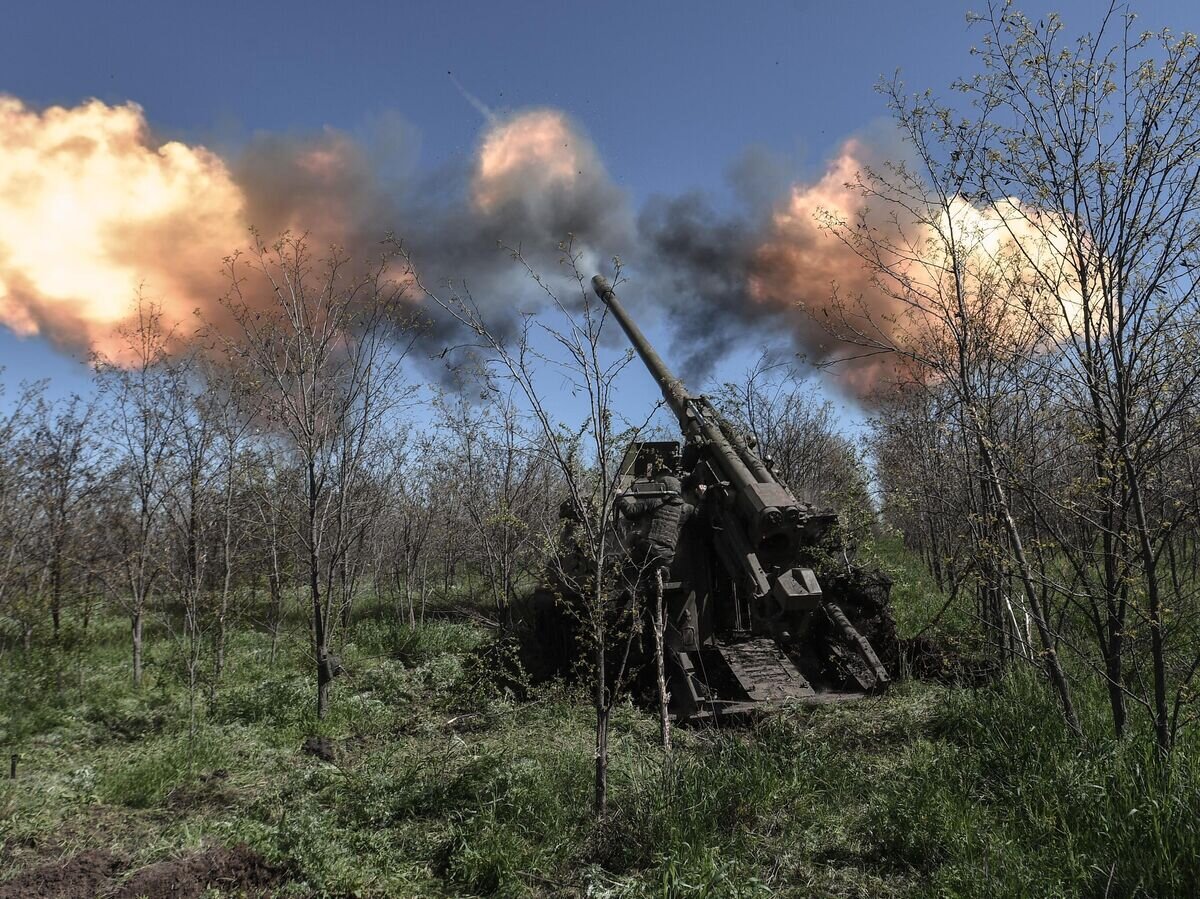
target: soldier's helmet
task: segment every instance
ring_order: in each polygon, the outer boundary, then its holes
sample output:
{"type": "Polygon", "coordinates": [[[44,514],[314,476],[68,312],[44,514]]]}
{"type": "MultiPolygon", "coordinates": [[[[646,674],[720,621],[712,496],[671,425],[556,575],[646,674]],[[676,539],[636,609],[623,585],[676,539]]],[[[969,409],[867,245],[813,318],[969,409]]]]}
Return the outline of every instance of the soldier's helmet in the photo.
{"type": "Polygon", "coordinates": [[[668,472],[657,474],[656,479],[659,483],[663,485],[664,490],[674,495],[680,495],[682,491],[681,483],[679,479],[668,472]]]}

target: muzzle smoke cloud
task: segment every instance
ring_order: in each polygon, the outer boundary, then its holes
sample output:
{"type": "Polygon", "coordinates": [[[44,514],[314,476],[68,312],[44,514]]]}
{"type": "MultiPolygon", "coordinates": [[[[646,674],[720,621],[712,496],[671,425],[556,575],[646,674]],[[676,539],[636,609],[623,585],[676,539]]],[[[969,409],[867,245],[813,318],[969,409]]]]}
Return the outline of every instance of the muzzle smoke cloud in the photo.
{"type": "MultiPolygon", "coordinates": [[[[285,229],[310,233],[315,247],[336,243],[355,253],[369,253],[387,230],[403,237],[426,284],[464,283],[497,328],[512,324],[531,301],[528,280],[496,243],[522,246],[535,264],[557,269],[556,245],[569,233],[575,235],[587,271],[619,253],[634,269],[630,300],[644,308],[650,302],[667,312],[676,338],[671,354],[688,380],[699,380],[733,345],[786,331],[809,360],[825,362],[843,351],[818,323],[835,285],[884,317],[896,313],[895,300],[879,290],[857,256],[818,225],[818,213],[852,218],[862,201],[851,184],[872,153],[861,140],[846,141],[818,180],[781,187],[766,158],[747,155],[738,177],[756,186],[743,217],[718,216],[701,194],[652,199],[636,215],[628,196],[613,182],[589,137],[561,111],[542,107],[489,118],[474,155],[465,169],[423,177],[382,172],[368,144],[332,129],[310,136],[257,135],[235,157],[225,158],[203,147],[156,139],[140,106],[112,106],[93,100],[72,108],[31,109],[15,98],[0,96],[0,323],[22,335],[40,334],[62,348],[92,350],[120,360],[122,346],[113,329],[129,317],[139,287],[186,336],[197,312],[208,322],[222,322],[219,300],[226,288],[220,261],[248,243],[249,226],[269,238],[285,229]]],[[[887,374],[888,360],[875,359],[847,366],[843,383],[864,396],[887,374]]],[[[431,341],[452,343],[448,324],[435,322],[431,341]]]]}
{"type": "Polygon", "coordinates": [[[93,100],[73,108],[31,109],[13,97],[0,97],[0,322],[21,336],[40,334],[64,349],[96,351],[120,360],[122,343],[113,330],[129,318],[139,289],[162,308],[164,319],[187,333],[198,313],[208,322],[223,320],[218,301],[226,289],[221,260],[248,244],[251,225],[268,239],[286,229],[309,233],[315,248],[336,243],[355,253],[370,253],[388,229],[404,237],[429,284],[449,278],[472,285],[476,298],[493,305],[500,319],[520,277],[498,240],[551,251],[569,230],[587,236],[593,246],[615,245],[630,233],[628,201],[607,175],[590,141],[560,112],[540,108],[493,120],[484,134],[469,172],[451,173],[459,190],[434,189],[428,182],[387,183],[372,162],[370,148],[333,129],[308,137],[257,135],[236,158],[226,159],[203,147],[157,140],[137,104],[112,106],[93,100]]]}
{"type": "MultiPolygon", "coordinates": [[[[949,338],[946,325],[956,317],[944,274],[951,270],[948,236],[953,235],[966,289],[975,304],[988,304],[989,326],[1014,332],[1030,310],[1018,303],[1040,295],[1047,306],[1041,325],[1062,336],[1078,326],[1081,316],[1078,290],[1073,287],[1064,260],[1067,246],[1066,230],[1055,217],[1025,207],[1017,200],[982,210],[962,197],[953,197],[944,213],[931,206],[921,220],[876,198],[873,207],[865,204],[860,179],[861,174],[884,167],[881,149],[858,139],[845,140],[820,177],[810,182],[796,182],[772,194],[752,192],[746,217],[721,219],[699,195],[657,200],[647,205],[639,219],[640,234],[657,264],[658,294],[672,305],[681,345],[686,347],[685,372],[700,373],[748,334],[790,333],[793,345],[812,364],[833,363],[839,385],[863,401],[893,381],[909,379],[915,366],[908,354],[876,351],[883,344],[915,353],[949,338]],[[866,263],[852,241],[834,235],[830,223],[879,229],[875,250],[892,274],[884,275],[866,263]],[[837,337],[862,322],[863,344],[847,343],[837,337]],[[985,280],[996,278],[1012,289],[1008,294],[985,280]],[[1036,284],[1029,272],[1035,268],[1045,280],[1036,284]]],[[[754,180],[754,169],[770,170],[770,161],[751,155],[739,171],[753,180],[770,182],[774,175],[754,180]]]]}
{"type": "Polygon", "coordinates": [[[42,334],[62,346],[112,351],[113,328],[126,319],[140,282],[151,283],[169,319],[184,320],[203,297],[219,295],[219,262],[233,248],[245,242],[246,198],[224,161],[209,151],[175,142],[153,143],[140,108],[132,104],[113,108],[95,100],[71,109],[53,108],[37,114],[14,98],[0,97],[0,321],[20,335],[42,334]]]}

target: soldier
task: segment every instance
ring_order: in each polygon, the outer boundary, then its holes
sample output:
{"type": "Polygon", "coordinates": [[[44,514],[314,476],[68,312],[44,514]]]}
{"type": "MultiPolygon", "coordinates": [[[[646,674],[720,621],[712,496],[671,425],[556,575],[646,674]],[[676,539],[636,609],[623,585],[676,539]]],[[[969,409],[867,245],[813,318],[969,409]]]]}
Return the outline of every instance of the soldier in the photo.
{"type": "Polygon", "coordinates": [[[626,519],[647,525],[634,540],[630,548],[635,561],[649,573],[663,567],[669,567],[674,558],[682,526],[694,514],[695,508],[683,499],[681,483],[668,467],[660,464],[656,468],[651,479],[661,487],[660,495],[641,497],[633,493],[622,494],[617,501],[617,509],[626,519]]]}

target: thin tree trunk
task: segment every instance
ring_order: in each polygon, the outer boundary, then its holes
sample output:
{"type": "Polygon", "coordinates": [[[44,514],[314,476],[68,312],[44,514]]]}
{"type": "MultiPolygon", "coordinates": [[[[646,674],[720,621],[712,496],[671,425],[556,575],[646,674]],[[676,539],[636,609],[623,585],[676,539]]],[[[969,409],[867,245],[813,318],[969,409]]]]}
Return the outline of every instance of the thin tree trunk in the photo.
{"type": "Polygon", "coordinates": [[[232,468],[233,462],[231,458],[230,463],[231,467],[226,495],[223,541],[224,570],[221,595],[216,624],[213,683],[211,689],[212,698],[215,698],[217,687],[225,669],[226,628],[229,600],[232,585],[233,569],[232,553],[233,549],[232,528],[233,524],[232,505],[233,481],[234,476],[232,468]]]}
{"type": "Polygon", "coordinates": [[[312,622],[316,660],[317,686],[317,717],[322,720],[326,717],[329,701],[329,684],[331,676],[328,652],[326,623],[321,598],[319,564],[319,556],[317,546],[317,491],[315,466],[310,462],[308,466],[308,539],[309,585],[312,610],[312,622]]]}
{"type": "Polygon", "coordinates": [[[982,434],[978,434],[978,441],[999,514],[1008,536],[1018,567],[1018,571],[1042,646],[1045,669],[1059,698],[1065,721],[1076,735],[1082,736],[1082,729],[1072,701],[1069,685],[1057,654],[1054,638],[1050,632],[1034,582],[1021,537],[1008,505],[1007,499],[990,448],[982,434]]]}
{"type": "Polygon", "coordinates": [[[423,561],[420,595],[420,622],[423,626],[425,620],[425,616],[427,592],[427,582],[428,558],[423,561]]]}
{"type": "Polygon", "coordinates": [[[271,536],[271,569],[268,574],[268,586],[271,604],[270,623],[272,641],[269,660],[272,667],[276,660],[281,624],[283,605],[283,596],[282,573],[280,569],[278,549],[275,533],[272,527],[271,536]]]}
{"type": "Polygon", "coordinates": [[[57,550],[56,552],[51,581],[51,612],[53,632],[53,639],[57,643],[60,635],[61,617],[62,582],[61,562],[57,550]]]}
{"type": "MultiPolygon", "coordinates": [[[[352,621],[353,606],[355,598],[353,592],[350,588],[347,558],[344,554],[338,565],[338,576],[340,591],[343,601],[340,615],[343,627],[348,629],[352,621]]],[[[347,548],[346,553],[350,553],[347,548]]]]}
{"type": "Polygon", "coordinates": [[[406,565],[404,591],[408,614],[409,626],[415,628],[416,624],[416,613],[411,581],[412,566],[406,565]]]}
{"type": "Polygon", "coordinates": [[[143,678],[143,615],[140,606],[132,613],[131,620],[132,644],[133,674],[133,682],[136,687],[141,687],[143,678]]]}
{"type": "Polygon", "coordinates": [[[594,700],[596,716],[595,737],[594,813],[597,821],[603,821],[607,815],[608,734],[609,711],[606,695],[606,651],[601,640],[596,651],[596,680],[594,688],[594,700]]]}
{"type": "Polygon", "coordinates": [[[1160,758],[1164,760],[1169,756],[1171,745],[1170,723],[1166,697],[1165,654],[1160,588],[1155,557],[1141,492],[1140,477],[1127,457],[1125,463],[1138,529],[1139,543],[1146,580],[1147,599],[1150,621],[1152,663],[1154,686],[1154,723],[1156,747],[1160,758]]]}
{"type": "Polygon", "coordinates": [[[1125,694],[1123,682],[1122,662],[1123,640],[1123,625],[1114,622],[1115,617],[1110,614],[1107,643],[1104,654],[1105,670],[1115,736],[1119,740],[1124,736],[1127,718],[1125,694]]]}
{"type": "Polygon", "coordinates": [[[654,625],[655,655],[659,708],[661,746],[668,755],[672,748],[671,723],[669,709],[670,695],[666,679],[665,650],[664,642],[666,625],[666,614],[664,592],[664,567],[656,565],[654,581],[655,586],[654,625]]]}

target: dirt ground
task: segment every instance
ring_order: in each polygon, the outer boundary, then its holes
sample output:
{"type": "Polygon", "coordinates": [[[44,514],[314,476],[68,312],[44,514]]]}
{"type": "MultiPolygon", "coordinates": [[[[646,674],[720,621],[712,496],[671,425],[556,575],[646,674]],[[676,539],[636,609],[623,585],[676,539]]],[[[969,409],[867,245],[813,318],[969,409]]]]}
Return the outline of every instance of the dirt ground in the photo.
{"type": "Polygon", "coordinates": [[[140,899],[197,899],[213,888],[229,895],[269,896],[271,888],[283,882],[283,872],[271,866],[258,854],[243,845],[230,849],[221,847],[156,863],[129,872],[126,860],[104,850],[87,850],[64,860],[42,864],[25,870],[0,885],[0,899],[140,899]]]}

